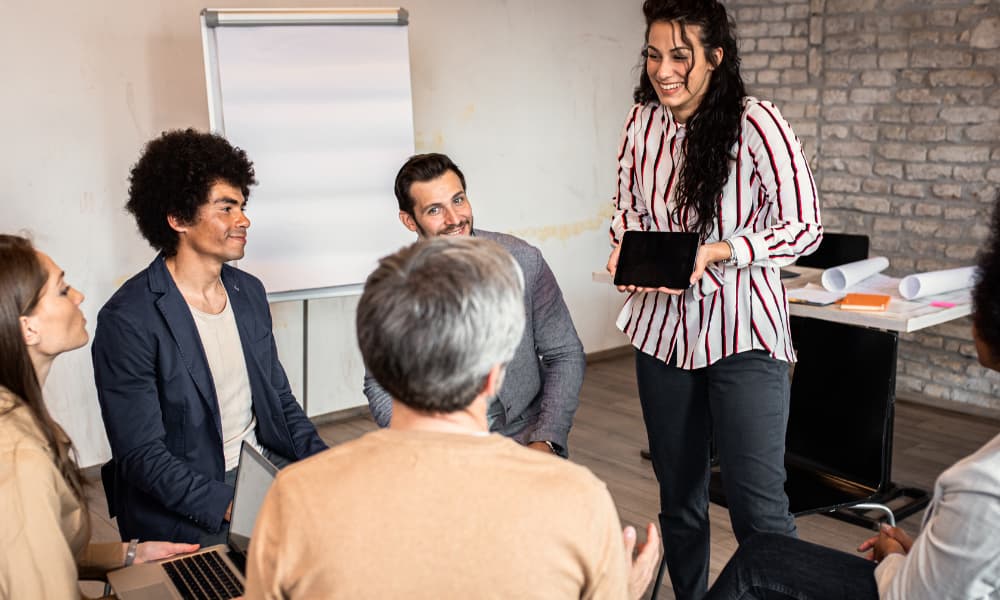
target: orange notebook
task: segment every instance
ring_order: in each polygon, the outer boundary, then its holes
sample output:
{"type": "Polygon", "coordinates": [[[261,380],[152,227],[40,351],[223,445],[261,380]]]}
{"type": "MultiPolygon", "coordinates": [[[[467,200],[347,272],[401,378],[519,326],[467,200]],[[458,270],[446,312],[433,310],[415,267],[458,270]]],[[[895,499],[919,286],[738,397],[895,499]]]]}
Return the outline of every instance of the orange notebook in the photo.
{"type": "Polygon", "coordinates": [[[879,294],[849,293],[840,301],[840,308],[844,310],[869,311],[884,311],[887,307],[891,296],[879,294]]]}

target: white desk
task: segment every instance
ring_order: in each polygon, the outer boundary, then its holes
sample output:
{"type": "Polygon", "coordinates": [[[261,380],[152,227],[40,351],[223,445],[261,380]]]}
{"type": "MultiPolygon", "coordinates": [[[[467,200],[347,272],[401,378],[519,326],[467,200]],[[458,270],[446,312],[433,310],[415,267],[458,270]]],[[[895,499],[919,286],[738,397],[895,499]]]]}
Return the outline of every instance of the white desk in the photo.
{"type": "MultiPolygon", "coordinates": [[[[971,302],[964,302],[951,307],[937,307],[929,305],[933,298],[929,300],[905,301],[894,293],[886,312],[841,310],[837,305],[815,306],[793,302],[789,303],[789,315],[813,318],[852,325],[906,333],[912,332],[969,315],[972,311],[971,302]]],[[[792,266],[784,269],[790,271],[800,273],[799,277],[781,280],[786,288],[792,290],[814,282],[818,285],[823,269],[792,266]]],[[[608,272],[602,270],[592,272],[592,279],[596,282],[611,284],[613,280],[608,272]]]]}

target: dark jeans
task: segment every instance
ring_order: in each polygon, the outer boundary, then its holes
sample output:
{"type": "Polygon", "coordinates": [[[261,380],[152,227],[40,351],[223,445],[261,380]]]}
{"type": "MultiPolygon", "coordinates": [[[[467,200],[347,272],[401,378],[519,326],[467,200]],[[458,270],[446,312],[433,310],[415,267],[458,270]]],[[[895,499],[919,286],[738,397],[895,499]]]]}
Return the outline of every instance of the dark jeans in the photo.
{"type": "MultiPolygon", "coordinates": [[[[229,521],[224,521],[219,531],[215,533],[203,533],[199,539],[199,543],[201,547],[205,547],[220,544],[226,544],[228,540],[229,525],[229,521]]],[[[263,452],[264,456],[273,464],[280,469],[289,465],[292,461],[264,447],[263,452]]],[[[235,486],[238,468],[226,472],[224,481],[228,485],[235,486]]]]}
{"type": "Polygon", "coordinates": [[[757,534],[742,543],[708,594],[705,600],[864,600],[868,599],[877,600],[879,596],[874,576],[875,563],[861,557],[785,536],[773,534],[757,534]]]}
{"type": "Polygon", "coordinates": [[[677,600],[700,599],[707,589],[710,540],[708,513],[711,441],[714,433],[733,530],[739,543],[758,531],[796,536],[796,530],[785,493],[784,446],[789,407],[788,365],[757,350],[734,355],[698,370],[685,370],[636,351],[636,369],[639,393],[654,469],[660,488],[661,508],[660,519],[666,563],[677,600]]]}

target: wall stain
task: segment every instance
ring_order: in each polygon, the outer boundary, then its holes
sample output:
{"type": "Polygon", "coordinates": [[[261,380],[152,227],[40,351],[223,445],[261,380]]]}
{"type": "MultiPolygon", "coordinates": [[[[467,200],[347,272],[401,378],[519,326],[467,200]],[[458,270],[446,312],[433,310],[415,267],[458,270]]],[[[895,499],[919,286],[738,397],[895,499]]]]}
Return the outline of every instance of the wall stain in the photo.
{"type": "Polygon", "coordinates": [[[590,231],[607,229],[613,212],[612,207],[608,206],[594,217],[573,223],[561,224],[535,228],[526,228],[510,231],[512,235],[541,242],[553,239],[564,241],[590,231]]]}

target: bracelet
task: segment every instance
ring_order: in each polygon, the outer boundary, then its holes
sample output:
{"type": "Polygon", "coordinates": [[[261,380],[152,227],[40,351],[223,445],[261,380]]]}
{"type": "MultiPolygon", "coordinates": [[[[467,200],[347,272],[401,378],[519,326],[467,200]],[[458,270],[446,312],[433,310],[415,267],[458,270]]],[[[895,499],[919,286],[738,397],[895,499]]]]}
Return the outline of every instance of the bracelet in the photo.
{"type": "Polygon", "coordinates": [[[125,557],[124,566],[126,567],[131,566],[134,562],[136,557],[137,549],[139,542],[139,538],[134,538],[130,540],[125,557]]]}
{"type": "Polygon", "coordinates": [[[738,266],[738,261],[734,245],[729,239],[725,239],[724,242],[726,243],[730,250],[731,255],[729,259],[725,259],[720,263],[726,266],[738,266]]]}
{"type": "Polygon", "coordinates": [[[551,441],[545,440],[544,442],[549,448],[551,453],[554,454],[559,454],[555,444],[551,441]]]}

